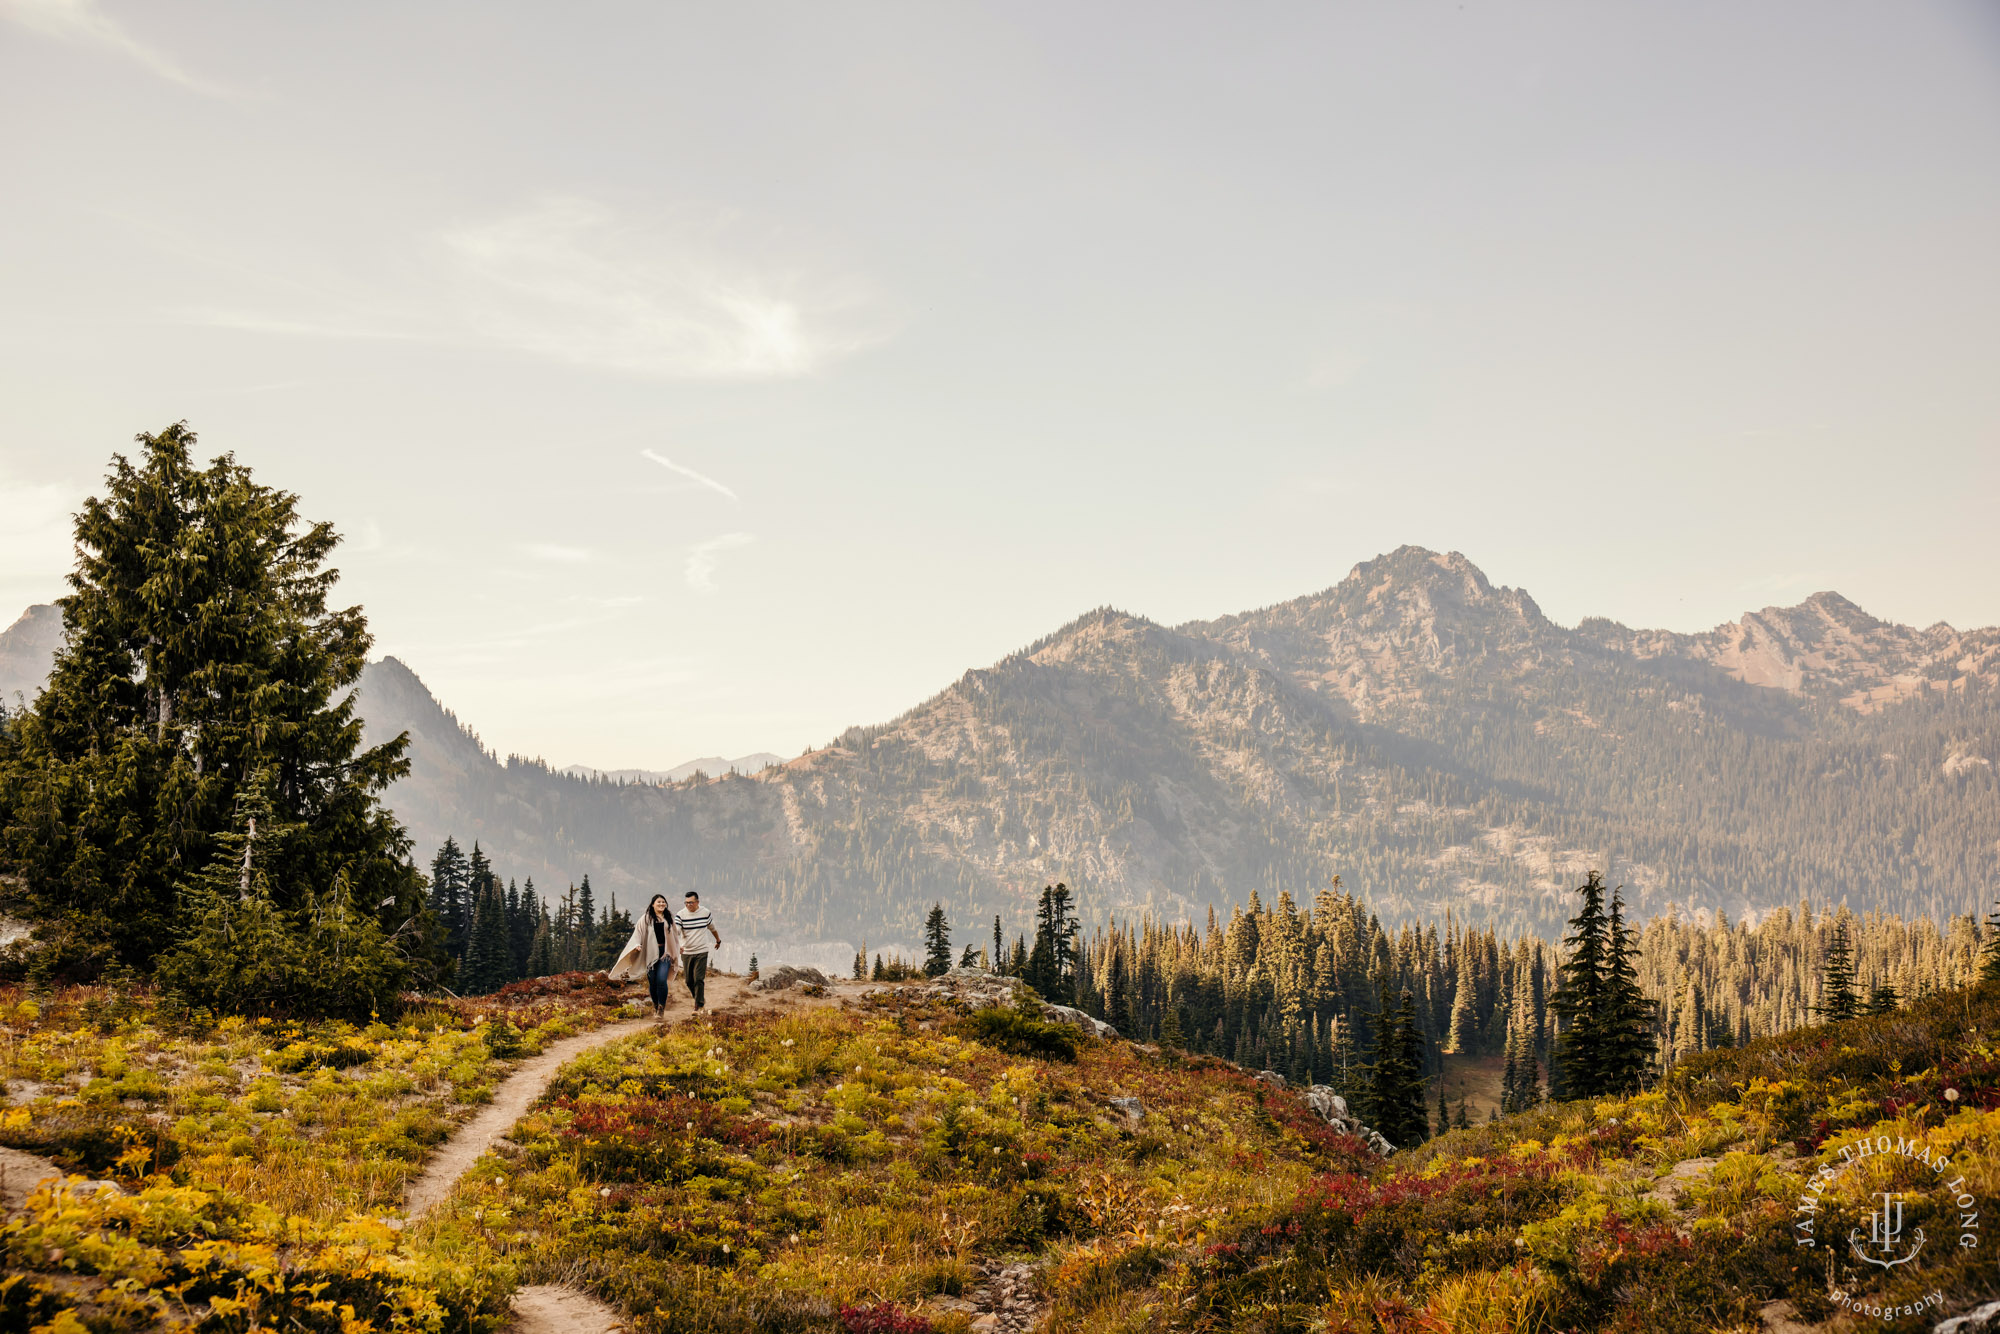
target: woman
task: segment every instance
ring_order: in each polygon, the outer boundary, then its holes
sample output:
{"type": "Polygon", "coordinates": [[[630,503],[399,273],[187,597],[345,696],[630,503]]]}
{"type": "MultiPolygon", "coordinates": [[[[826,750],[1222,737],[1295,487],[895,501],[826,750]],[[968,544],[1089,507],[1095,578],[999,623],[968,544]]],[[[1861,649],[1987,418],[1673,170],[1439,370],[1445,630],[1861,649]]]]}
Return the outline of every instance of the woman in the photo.
{"type": "Polygon", "coordinates": [[[635,971],[644,970],[656,1019],[664,1017],[665,1010],[671,1002],[670,982],[679,960],[679,941],[666,896],[655,894],[610,973],[613,978],[629,978],[635,971]]]}

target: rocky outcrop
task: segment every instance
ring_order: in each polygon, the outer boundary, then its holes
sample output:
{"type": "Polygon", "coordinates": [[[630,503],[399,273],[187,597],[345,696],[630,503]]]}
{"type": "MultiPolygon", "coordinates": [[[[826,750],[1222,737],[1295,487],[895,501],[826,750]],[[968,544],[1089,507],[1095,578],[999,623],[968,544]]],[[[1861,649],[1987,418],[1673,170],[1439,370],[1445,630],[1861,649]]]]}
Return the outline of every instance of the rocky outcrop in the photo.
{"type": "Polygon", "coordinates": [[[795,987],[816,987],[824,989],[831,984],[826,975],[816,968],[787,966],[780,967],[762,975],[751,985],[757,990],[767,992],[781,991],[795,987]]]}
{"type": "Polygon", "coordinates": [[[1305,1100],[1310,1108],[1329,1126],[1360,1139],[1374,1152],[1384,1158],[1394,1152],[1394,1146],[1376,1131],[1364,1125],[1352,1114],[1345,1099],[1328,1086],[1314,1084],[1306,1091],[1305,1100]]]}
{"type": "MultiPolygon", "coordinates": [[[[1028,988],[1021,979],[978,967],[955,968],[933,980],[923,993],[941,999],[955,1000],[975,1010],[1013,1006],[1028,988]]],[[[1121,1036],[1114,1027],[1072,1007],[1042,1002],[1039,1009],[1045,1019],[1075,1027],[1091,1036],[1114,1041],[1121,1036]]]]}

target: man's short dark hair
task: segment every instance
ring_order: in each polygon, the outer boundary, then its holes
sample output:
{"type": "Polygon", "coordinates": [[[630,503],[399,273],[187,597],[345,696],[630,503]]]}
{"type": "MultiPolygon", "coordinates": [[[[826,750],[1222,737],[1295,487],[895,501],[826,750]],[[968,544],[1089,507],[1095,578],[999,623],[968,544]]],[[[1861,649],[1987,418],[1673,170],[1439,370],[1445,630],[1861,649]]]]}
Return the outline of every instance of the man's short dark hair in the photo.
{"type": "Polygon", "coordinates": [[[698,892],[692,891],[688,891],[684,897],[699,900],[699,896],[698,892]]]}

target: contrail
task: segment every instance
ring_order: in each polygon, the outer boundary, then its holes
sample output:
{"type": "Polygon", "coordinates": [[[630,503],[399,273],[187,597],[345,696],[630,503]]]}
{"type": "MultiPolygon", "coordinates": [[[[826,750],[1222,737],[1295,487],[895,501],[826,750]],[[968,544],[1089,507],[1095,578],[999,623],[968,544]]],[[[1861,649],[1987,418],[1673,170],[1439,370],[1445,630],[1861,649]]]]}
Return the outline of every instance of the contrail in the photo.
{"type": "Polygon", "coordinates": [[[716,480],[675,462],[649,449],[643,449],[639,452],[644,457],[675,473],[679,474],[740,504],[740,498],[727,486],[716,480]]]}

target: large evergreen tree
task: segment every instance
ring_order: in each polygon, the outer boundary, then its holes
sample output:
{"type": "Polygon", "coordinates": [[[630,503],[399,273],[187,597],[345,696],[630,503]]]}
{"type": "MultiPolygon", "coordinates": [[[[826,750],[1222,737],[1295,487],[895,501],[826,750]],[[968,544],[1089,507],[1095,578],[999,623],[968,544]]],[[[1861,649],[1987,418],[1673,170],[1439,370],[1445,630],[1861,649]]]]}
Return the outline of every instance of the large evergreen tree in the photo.
{"type": "Polygon", "coordinates": [[[1637,1091],[1655,1053],[1654,1008],[1640,986],[1634,961],[1639,952],[1636,934],[1624,921],[1622,894],[1614,893],[1606,934],[1606,972],[1604,982],[1604,1013],[1599,1028],[1597,1063],[1600,1082],[1597,1093],[1622,1094],[1637,1091]]]}
{"type": "Polygon", "coordinates": [[[1820,1000],[1813,1011],[1828,1023],[1855,1018],[1861,1011],[1861,1003],[1857,993],[1855,964],[1846,920],[1840,920],[1835,923],[1821,968],[1820,1000]]]}
{"type": "Polygon", "coordinates": [[[1412,991],[1403,990],[1396,1010],[1377,1014],[1364,1098],[1365,1118],[1370,1126],[1399,1149],[1413,1146],[1428,1138],[1428,1119],[1424,1096],[1425,1051],[1412,991]]]}
{"type": "Polygon", "coordinates": [[[212,885],[208,871],[238,836],[238,810],[264,803],[286,835],[251,855],[276,923],[297,935],[327,917],[376,919],[378,971],[397,985],[431,980],[444,950],[403,830],[377,798],[407,767],[404,736],[364,749],[352,692],[371,642],[361,610],[328,606],[337,573],[326,564],[339,539],[328,524],[302,521],[293,495],[260,484],[228,455],[197,467],[194,433],[179,424],[140,439],[137,460],[114,454],[103,495],[86,500],[76,520],[77,562],[61,605],[66,635],[43,692],[15,723],[0,774],[0,851],[9,909],[37,922],[34,967],[42,976],[86,978],[113,961],[145,970],[164,952],[198,942],[220,949],[232,936],[206,934],[181,907],[212,885]]]}
{"type": "Polygon", "coordinates": [[[445,951],[454,959],[462,957],[469,927],[471,871],[465,853],[448,835],[431,862],[430,899],[433,913],[441,926],[445,951]]]}
{"type": "Polygon", "coordinates": [[[925,972],[928,976],[937,977],[951,970],[952,962],[949,924],[941,903],[935,903],[926,918],[923,930],[926,947],[925,972]]]}
{"type": "Polygon", "coordinates": [[[1599,872],[1591,871],[1578,891],[1583,901],[1564,941],[1566,952],[1559,966],[1559,987],[1549,1004],[1564,1024],[1556,1040],[1554,1062],[1560,1071],[1562,1094],[1571,1097],[1593,1096],[1603,1090],[1603,1045],[1610,947],[1610,923],[1604,909],[1604,889],[1599,872]]]}

